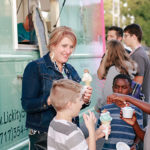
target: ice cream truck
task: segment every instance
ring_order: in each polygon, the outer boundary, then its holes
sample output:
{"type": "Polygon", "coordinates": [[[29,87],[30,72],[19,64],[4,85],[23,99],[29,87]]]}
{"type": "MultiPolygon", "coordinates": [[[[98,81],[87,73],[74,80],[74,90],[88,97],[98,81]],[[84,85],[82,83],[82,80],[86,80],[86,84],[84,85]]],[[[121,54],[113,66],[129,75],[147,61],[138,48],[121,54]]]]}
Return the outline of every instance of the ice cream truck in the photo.
{"type": "Polygon", "coordinates": [[[76,69],[81,77],[84,73],[84,69],[88,69],[92,77],[91,85],[93,88],[93,93],[91,99],[91,103],[89,107],[85,109],[80,112],[80,116],[82,119],[82,113],[89,109],[94,110],[94,106],[96,101],[99,97],[99,91],[101,87],[100,82],[97,77],[97,71],[100,61],[101,57],[105,50],[105,40],[104,21],[104,17],[103,0],[1,0],[0,3],[0,149],[3,150],[9,149],[10,150],[25,150],[29,148],[28,129],[25,127],[26,113],[22,108],[21,103],[22,80],[24,69],[29,62],[43,56],[48,51],[47,47],[48,41],[50,34],[55,27],[60,26],[67,26],[71,27],[77,36],[78,42],[77,46],[69,61],[76,69]],[[36,38],[35,37],[35,41],[19,41],[18,29],[18,24],[23,23],[26,17],[30,13],[34,14],[32,16],[36,38]]]}

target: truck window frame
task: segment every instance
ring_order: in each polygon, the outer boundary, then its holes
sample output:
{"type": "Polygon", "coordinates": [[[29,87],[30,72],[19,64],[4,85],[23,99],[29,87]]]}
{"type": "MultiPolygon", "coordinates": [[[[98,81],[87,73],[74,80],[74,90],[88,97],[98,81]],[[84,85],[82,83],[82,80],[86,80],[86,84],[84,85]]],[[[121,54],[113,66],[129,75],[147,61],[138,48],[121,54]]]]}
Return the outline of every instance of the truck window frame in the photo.
{"type": "MultiPolygon", "coordinates": [[[[12,23],[13,39],[13,49],[16,50],[20,50],[18,51],[23,50],[27,51],[30,50],[28,51],[33,50],[38,50],[39,48],[39,46],[38,45],[30,44],[19,44],[18,42],[18,38],[17,23],[18,25],[17,18],[17,0],[13,0],[12,3],[12,23]]],[[[55,18],[52,18],[52,22],[50,19],[48,23],[52,24],[51,25],[50,30],[48,31],[53,30],[53,26],[56,22],[57,19],[59,15],[59,2],[57,0],[53,1],[55,0],[50,0],[50,9],[56,10],[55,14],[55,18]]],[[[38,0],[37,1],[38,4],[39,2],[39,5],[38,5],[40,9],[40,1],[38,0]]],[[[28,1],[26,1],[27,5],[29,5],[28,1]]],[[[57,25],[58,27],[59,25],[59,20],[57,25]]],[[[44,12],[44,10],[41,10],[41,12],[44,12]]],[[[48,12],[51,14],[51,11],[48,12]]]]}

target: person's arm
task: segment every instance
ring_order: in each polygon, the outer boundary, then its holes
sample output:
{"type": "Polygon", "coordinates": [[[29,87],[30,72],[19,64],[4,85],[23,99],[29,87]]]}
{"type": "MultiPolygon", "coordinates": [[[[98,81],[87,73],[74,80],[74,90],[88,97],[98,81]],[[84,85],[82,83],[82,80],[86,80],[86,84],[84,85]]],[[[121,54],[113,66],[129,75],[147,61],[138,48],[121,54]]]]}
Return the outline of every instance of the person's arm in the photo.
{"type": "Polygon", "coordinates": [[[96,141],[95,128],[95,124],[96,120],[95,116],[93,112],[89,111],[89,115],[83,114],[83,117],[84,121],[89,133],[89,136],[86,140],[88,144],[89,150],[96,150],[96,141]]]}
{"type": "Polygon", "coordinates": [[[101,80],[104,79],[105,69],[106,55],[102,58],[102,59],[100,63],[99,67],[97,71],[98,78],[101,80]]]}
{"type": "Polygon", "coordinates": [[[100,63],[99,67],[97,71],[98,78],[101,80],[102,80],[105,72],[104,69],[105,71],[104,67],[104,63],[100,63]]]}
{"type": "Polygon", "coordinates": [[[22,99],[22,105],[23,109],[27,112],[32,112],[30,113],[39,112],[48,109],[47,99],[49,95],[50,94],[48,94],[44,96],[42,92],[42,82],[40,78],[39,72],[38,71],[38,67],[36,63],[34,62],[30,62],[25,69],[23,76],[22,87],[22,96],[21,101],[22,99]]]}
{"type": "Polygon", "coordinates": [[[139,125],[137,121],[136,115],[134,111],[134,113],[132,118],[123,118],[122,114],[122,110],[120,113],[120,118],[126,122],[128,124],[132,126],[137,136],[142,140],[144,139],[145,131],[142,130],[139,125]]]}
{"type": "MultiPolygon", "coordinates": [[[[89,116],[85,114],[84,113],[83,118],[85,122],[85,124],[89,132],[89,136],[86,140],[88,144],[89,148],[89,150],[96,150],[96,140],[98,140],[100,138],[104,137],[105,135],[103,131],[105,128],[105,127],[101,125],[95,132],[95,128],[96,118],[93,112],[89,111],[89,116]]],[[[110,130],[111,130],[109,126],[109,133],[110,135],[110,130]]]]}
{"type": "Polygon", "coordinates": [[[88,144],[89,150],[96,150],[96,143],[95,130],[92,131],[92,129],[87,131],[89,131],[89,136],[86,140],[88,144]]]}
{"type": "Polygon", "coordinates": [[[150,103],[145,102],[137,99],[130,96],[126,96],[125,99],[126,101],[131,103],[139,108],[143,111],[149,114],[150,114],[150,103]]]}
{"type": "Polygon", "coordinates": [[[132,126],[136,134],[136,136],[133,144],[131,148],[131,150],[136,150],[137,146],[141,139],[143,141],[145,133],[141,128],[138,123],[137,121],[137,117],[140,119],[141,118],[142,120],[142,116],[140,115],[139,117],[139,114],[138,113],[136,117],[136,115],[134,111],[133,116],[132,118],[123,118],[123,114],[121,110],[120,113],[120,118],[126,122],[128,124],[132,126]]]}
{"type": "Polygon", "coordinates": [[[112,101],[113,103],[115,100],[119,100],[123,102],[127,102],[131,103],[139,108],[143,111],[149,114],[150,114],[150,103],[145,102],[140,100],[127,95],[120,94],[114,93],[116,94],[113,94],[109,96],[108,95],[107,101],[108,103],[112,101]]]}
{"type": "Polygon", "coordinates": [[[142,130],[137,122],[137,120],[133,126],[133,128],[137,136],[143,141],[145,135],[145,131],[142,130]]]}
{"type": "Polygon", "coordinates": [[[134,143],[131,147],[131,150],[136,150],[140,141],[141,141],[139,137],[137,135],[134,141],[134,143]]]}
{"type": "MultiPolygon", "coordinates": [[[[105,130],[104,126],[100,125],[102,126],[98,126],[100,127],[95,131],[95,141],[96,141],[101,138],[105,136],[105,133],[102,131],[105,130]]],[[[108,133],[109,135],[111,131],[111,127],[109,125],[109,129],[108,133]]],[[[86,138],[87,143],[89,143],[89,138],[90,137],[86,138]]]]}
{"type": "Polygon", "coordinates": [[[141,76],[135,76],[134,79],[134,81],[140,84],[144,83],[143,82],[143,78],[145,77],[141,76]]]}
{"type": "Polygon", "coordinates": [[[145,62],[145,58],[140,55],[135,55],[137,56],[133,56],[133,59],[131,55],[131,57],[138,65],[138,72],[136,77],[135,75],[134,81],[140,84],[144,83],[143,82],[143,80],[145,72],[146,67],[145,64],[146,66],[145,62]]]}

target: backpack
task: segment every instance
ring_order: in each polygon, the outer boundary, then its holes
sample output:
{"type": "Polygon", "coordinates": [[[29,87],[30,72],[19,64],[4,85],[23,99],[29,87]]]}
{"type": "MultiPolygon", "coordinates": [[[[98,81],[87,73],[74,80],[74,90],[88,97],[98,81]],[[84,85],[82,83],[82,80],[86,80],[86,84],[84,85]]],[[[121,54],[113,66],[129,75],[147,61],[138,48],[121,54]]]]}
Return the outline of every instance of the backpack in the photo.
{"type": "Polygon", "coordinates": [[[140,99],[144,101],[145,97],[143,93],[141,92],[142,90],[142,85],[134,81],[132,81],[131,85],[132,91],[131,96],[136,97],[134,98],[140,99]]]}

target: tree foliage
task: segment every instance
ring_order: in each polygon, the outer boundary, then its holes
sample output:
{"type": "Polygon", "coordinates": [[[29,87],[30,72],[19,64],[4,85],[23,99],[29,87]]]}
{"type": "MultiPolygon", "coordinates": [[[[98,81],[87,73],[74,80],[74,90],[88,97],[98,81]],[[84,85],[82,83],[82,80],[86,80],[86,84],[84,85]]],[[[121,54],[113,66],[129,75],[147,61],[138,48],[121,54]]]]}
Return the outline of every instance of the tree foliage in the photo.
{"type": "Polygon", "coordinates": [[[104,14],[105,26],[108,27],[112,25],[112,0],[104,0],[104,14]]]}
{"type": "MultiPolygon", "coordinates": [[[[149,41],[150,33],[150,28],[149,30],[150,24],[150,0],[120,0],[120,22],[121,20],[120,25],[121,27],[125,27],[127,25],[132,23],[136,23],[140,25],[142,27],[143,33],[143,43],[147,45],[148,46],[150,46],[150,39],[149,41]],[[128,5],[125,5],[126,4],[128,5]]],[[[104,6],[105,14],[104,12],[105,23],[106,29],[112,25],[112,4],[113,0],[104,0],[104,6]]]]}
{"type": "Polygon", "coordinates": [[[133,22],[138,24],[142,27],[143,33],[143,42],[148,46],[150,46],[150,39],[149,41],[150,33],[150,28],[149,30],[150,24],[150,0],[121,0],[121,14],[123,17],[124,15],[126,19],[125,22],[122,22],[122,25],[126,25],[131,23],[133,22]],[[126,3],[127,3],[127,7],[122,6],[126,3]],[[133,16],[133,18],[130,17],[133,16]]]}

